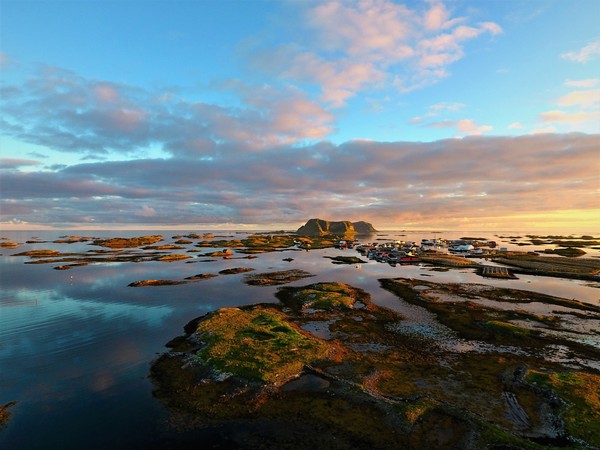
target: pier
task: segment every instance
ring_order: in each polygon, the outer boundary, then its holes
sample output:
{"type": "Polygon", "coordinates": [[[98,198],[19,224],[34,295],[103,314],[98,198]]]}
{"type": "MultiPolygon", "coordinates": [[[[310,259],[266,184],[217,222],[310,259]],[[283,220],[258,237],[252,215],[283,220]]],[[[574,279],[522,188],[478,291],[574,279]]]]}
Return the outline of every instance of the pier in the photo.
{"type": "Polygon", "coordinates": [[[493,266],[483,266],[480,271],[481,276],[493,278],[514,279],[518,278],[506,267],[493,266]]]}

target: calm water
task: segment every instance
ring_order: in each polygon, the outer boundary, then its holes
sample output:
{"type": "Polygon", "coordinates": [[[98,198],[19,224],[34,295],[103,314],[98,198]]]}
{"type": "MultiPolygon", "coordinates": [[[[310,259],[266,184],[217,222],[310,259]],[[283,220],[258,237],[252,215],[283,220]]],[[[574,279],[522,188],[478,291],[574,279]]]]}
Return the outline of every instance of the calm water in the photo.
{"type": "MultiPolygon", "coordinates": [[[[189,264],[184,261],[169,263],[159,262],[94,264],[60,272],[51,268],[58,264],[24,264],[29,258],[10,255],[33,249],[56,249],[62,252],[82,252],[98,248],[85,243],[59,244],[49,243],[25,244],[13,249],[0,249],[0,405],[17,400],[9,426],[0,433],[0,449],[60,449],[148,448],[166,437],[166,413],[152,395],[152,385],[148,377],[150,363],[165,349],[164,344],[181,332],[188,321],[216,308],[263,302],[275,302],[275,287],[251,287],[242,283],[242,275],[224,275],[183,285],[135,288],[127,287],[130,282],[145,279],[179,279],[200,273],[216,273],[224,268],[249,267],[262,271],[298,268],[318,275],[292,284],[302,285],[320,281],[342,281],[369,291],[374,302],[401,312],[408,326],[436,326],[426,311],[408,304],[380,288],[377,279],[384,277],[410,277],[443,282],[482,283],[531,290],[600,304],[600,283],[520,275],[519,280],[491,280],[478,277],[471,269],[436,272],[420,266],[393,267],[373,262],[358,267],[333,264],[322,256],[355,255],[354,251],[326,250],[276,252],[259,255],[257,259],[221,260],[189,264]],[[282,260],[287,257],[295,258],[291,263],[282,260]]],[[[0,237],[22,243],[35,237],[50,241],[73,232],[1,232],[0,237]]],[[[174,235],[188,233],[179,231],[79,232],[80,235],[102,237],[162,234],[168,243],[174,235]]],[[[434,237],[429,233],[400,233],[385,232],[370,239],[390,239],[419,240],[434,237]]],[[[521,248],[487,233],[480,236],[496,240],[501,246],[523,250],[544,249],[540,246],[521,248]]],[[[239,238],[244,234],[219,231],[215,235],[239,238]]],[[[439,233],[437,237],[458,238],[466,233],[439,233]]],[[[599,251],[585,256],[599,257],[599,251]]]]}

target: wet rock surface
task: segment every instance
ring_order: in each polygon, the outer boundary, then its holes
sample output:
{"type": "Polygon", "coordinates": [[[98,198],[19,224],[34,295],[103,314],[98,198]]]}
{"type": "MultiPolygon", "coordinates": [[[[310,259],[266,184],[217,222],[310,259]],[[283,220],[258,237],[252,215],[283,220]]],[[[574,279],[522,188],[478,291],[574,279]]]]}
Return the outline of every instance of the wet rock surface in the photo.
{"type": "Polygon", "coordinates": [[[450,340],[470,344],[468,351],[446,345],[426,334],[405,333],[401,315],[371,303],[368,293],[343,283],[317,283],[300,287],[282,287],[276,294],[280,304],[261,304],[208,314],[187,324],[184,335],[168,343],[172,351],[161,356],[151,368],[157,396],[171,411],[171,424],[210,434],[227,426],[239,431],[228,435],[239,448],[258,448],[266,442],[272,447],[317,448],[546,448],[550,446],[589,448],[598,445],[598,394],[600,378],[597,370],[584,364],[575,368],[546,358],[553,345],[564,345],[583,360],[598,359],[599,349],[545,334],[533,326],[510,323],[528,314],[528,321],[548,327],[561,327],[560,320],[533,316],[529,313],[482,306],[485,302],[550,303],[598,317],[598,307],[522,291],[464,288],[408,279],[381,280],[382,286],[409,302],[430,309],[450,330],[450,340]],[[228,339],[207,335],[207,330],[220,328],[214,323],[215,317],[229,315],[228,324],[244,321],[252,326],[242,326],[228,339]],[[235,367],[241,360],[232,353],[246,355],[250,369],[235,367]],[[207,355],[207,347],[216,342],[231,342],[207,355]],[[585,426],[578,425],[574,417],[585,417],[585,426]],[[309,353],[300,352],[305,338],[309,353]]]}
{"type": "Polygon", "coordinates": [[[256,286],[263,286],[280,285],[285,284],[305,278],[314,276],[314,275],[302,270],[296,269],[291,270],[268,272],[249,275],[245,276],[244,281],[246,284],[256,286]]]}

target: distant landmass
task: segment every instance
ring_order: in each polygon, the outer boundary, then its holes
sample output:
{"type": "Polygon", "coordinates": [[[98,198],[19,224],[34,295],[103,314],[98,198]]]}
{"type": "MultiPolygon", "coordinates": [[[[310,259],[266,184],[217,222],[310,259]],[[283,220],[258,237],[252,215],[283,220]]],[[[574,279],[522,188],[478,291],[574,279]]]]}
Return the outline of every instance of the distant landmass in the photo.
{"type": "Polygon", "coordinates": [[[316,218],[309,220],[297,230],[297,234],[307,236],[321,236],[330,235],[347,236],[359,234],[367,234],[374,233],[377,231],[370,223],[363,221],[354,222],[346,221],[329,221],[316,218]]]}

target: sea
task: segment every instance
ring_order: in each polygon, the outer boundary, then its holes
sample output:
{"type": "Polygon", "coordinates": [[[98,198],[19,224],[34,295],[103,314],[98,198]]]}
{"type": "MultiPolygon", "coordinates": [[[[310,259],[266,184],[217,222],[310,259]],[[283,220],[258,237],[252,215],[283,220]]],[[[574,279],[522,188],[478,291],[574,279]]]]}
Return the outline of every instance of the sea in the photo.
{"type": "MultiPolygon", "coordinates": [[[[152,362],[167,350],[165,343],[183,333],[183,327],[191,320],[219,308],[277,301],[275,294],[277,287],[249,286],[243,283],[244,274],[222,275],[185,284],[166,286],[129,287],[131,282],[148,279],[180,280],[201,273],[217,274],[224,269],[238,267],[254,268],[256,273],[292,269],[302,269],[316,276],[294,282],[289,286],[299,286],[322,281],[341,281],[370,292],[373,303],[398,311],[405,319],[409,328],[432,330],[436,328],[435,320],[425,310],[408,304],[380,287],[378,279],[402,277],[445,283],[477,283],[535,291],[600,305],[600,282],[522,275],[516,280],[482,278],[472,269],[455,269],[436,271],[422,264],[392,266],[375,262],[346,265],[332,264],[331,256],[361,256],[354,250],[326,249],[305,251],[297,248],[259,254],[253,260],[235,252],[231,259],[218,258],[210,261],[188,250],[207,252],[215,249],[194,247],[198,240],[172,252],[192,255],[190,259],[172,262],[153,261],[96,263],[64,270],[53,270],[58,264],[28,264],[32,259],[14,254],[37,249],[54,249],[64,253],[78,253],[101,248],[86,241],[69,244],[52,242],[63,236],[79,235],[97,238],[126,237],[161,234],[167,244],[191,232],[202,235],[210,230],[60,231],[0,231],[2,240],[21,243],[17,248],[0,248],[0,405],[16,402],[9,410],[11,417],[0,433],[0,450],[61,449],[127,449],[170,448],[174,432],[168,425],[168,413],[153,395],[154,387],[148,373],[152,362]],[[45,242],[26,244],[28,240],[45,242]]],[[[518,245],[528,242],[525,232],[478,232],[384,231],[365,238],[360,242],[413,241],[436,238],[453,239],[473,235],[495,241],[507,250],[542,251],[550,246],[518,245]]],[[[215,239],[242,239],[251,232],[214,230],[215,239]]],[[[587,257],[600,258],[600,251],[587,249],[587,257]]],[[[474,351],[467,345],[464,351],[474,351]]]]}

